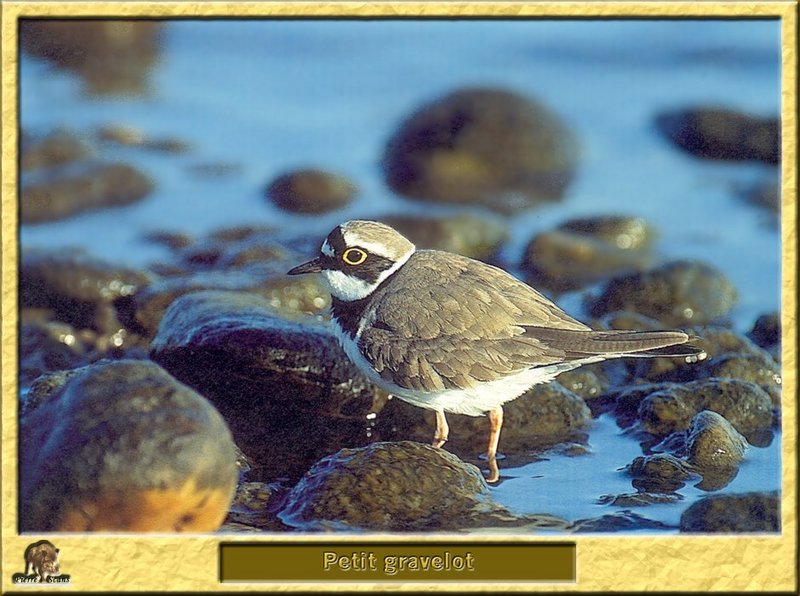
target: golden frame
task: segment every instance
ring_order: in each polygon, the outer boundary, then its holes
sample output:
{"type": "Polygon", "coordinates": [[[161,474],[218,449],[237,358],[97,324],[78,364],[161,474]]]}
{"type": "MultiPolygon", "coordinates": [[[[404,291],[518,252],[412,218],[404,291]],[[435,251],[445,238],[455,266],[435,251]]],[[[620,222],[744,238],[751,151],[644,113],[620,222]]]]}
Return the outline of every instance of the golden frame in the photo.
{"type": "MultiPolygon", "coordinates": [[[[526,591],[780,591],[797,592],[797,377],[796,362],[797,174],[796,170],[797,108],[797,3],[793,0],[768,2],[478,2],[68,2],[2,2],[2,503],[2,564],[1,591],[39,590],[39,586],[14,586],[10,576],[21,569],[24,548],[37,537],[17,534],[17,265],[18,253],[17,206],[17,20],[22,17],[60,17],[67,16],[184,18],[232,16],[280,18],[305,17],[472,17],[513,18],[528,17],[635,18],[773,18],[782,20],[782,232],[783,418],[782,531],[781,535],[687,536],[557,536],[577,543],[577,582],[564,584],[434,584],[351,584],[297,583],[219,584],[219,542],[271,541],[272,537],[253,535],[53,535],[62,551],[62,564],[72,577],[69,589],[83,591],[372,591],[387,589],[394,591],[526,591]]],[[[280,539],[320,545],[331,542],[331,537],[280,535],[280,539]]],[[[335,536],[336,544],[365,540],[363,536],[335,536]]],[[[431,538],[424,536],[392,537],[393,541],[421,542],[431,538]]],[[[484,538],[464,535],[435,538],[479,542],[484,538]]],[[[541,537],[509,536],[507,542],[542,541],[541,537]]]]}

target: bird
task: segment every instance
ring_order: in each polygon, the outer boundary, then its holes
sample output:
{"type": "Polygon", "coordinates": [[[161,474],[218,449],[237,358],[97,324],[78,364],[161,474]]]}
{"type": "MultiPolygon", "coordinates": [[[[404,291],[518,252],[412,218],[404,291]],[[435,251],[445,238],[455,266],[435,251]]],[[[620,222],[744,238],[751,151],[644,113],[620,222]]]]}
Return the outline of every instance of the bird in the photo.
{"type": "Polygon", "coordinates": [[[537,290],[500,268],[450,252],[417,249],[411,241],[386,224],[368,220],[349,220],[337,226],[328,234],[315,258],[291,269],[289,275],[321,273],[331,296],[331,319],[333,331],[347,356],[374,384],[403,401],[435,412],[436,426],[432,446],[439,448],[448,440],[449,430],[446,413],[488,417],[490,430],[486,456],[489,465],[488,482],[498,482],[497,450],[503,421],[503,404],[517,398],[534,385],[548,382],[564,371],[618,357],[680,357],[692,362],[705,358],[705,352],[686,343],[692,338],[680,330],[650,331],[596,330],[573,318],[537,290]]]}

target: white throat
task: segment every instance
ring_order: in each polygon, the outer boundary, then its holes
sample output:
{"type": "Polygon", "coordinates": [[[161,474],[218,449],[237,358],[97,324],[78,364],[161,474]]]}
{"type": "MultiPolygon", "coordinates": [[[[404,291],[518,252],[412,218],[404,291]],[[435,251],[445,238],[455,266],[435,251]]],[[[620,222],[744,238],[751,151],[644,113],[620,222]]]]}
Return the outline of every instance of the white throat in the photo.
{"type": "Polygon", "coordinates": [[[330,294],[337,299],[348,302],[363,299],[369,295],[385,280],[400,268],[410,257],[415,251],[411,250],[391,267],[382,272],[375,281],[371,283],[356,277],[351,276],[339,270],[323,270],[322,275],[328,287],[330,294]]]}

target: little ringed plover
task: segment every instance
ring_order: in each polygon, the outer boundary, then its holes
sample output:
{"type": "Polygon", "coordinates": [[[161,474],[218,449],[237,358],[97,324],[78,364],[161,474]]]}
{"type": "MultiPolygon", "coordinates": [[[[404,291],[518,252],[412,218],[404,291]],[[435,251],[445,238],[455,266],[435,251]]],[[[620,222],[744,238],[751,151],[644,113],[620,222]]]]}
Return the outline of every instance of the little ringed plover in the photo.
{"type": "Polygon", "coordinates": [[[374,221],[352,220],[335,227],[323,243],[318,257],[290,270],[288,274],[321,273],[332,295],[332,325],[345,352],[372,382],[404,401],[436,412],[436,430],[432,444],[440,448],[447,440],[449,431],[445,411],[473,416],[488,415],[490,427],[487,455],[490,466],[489,482],[499,479],[496,456],[503,415],[502,405],[524,393],[530,386],[550,381],[559,374],[582,365],[620,357],[681,357],[691,361],[705,358],[705,352],[684,344],[691,338],[683,331],[597,331],[573,318],[540,293],[499,268],[452,253],[430,250],[417,250],[411,242],[389,226],[374,221]]]}

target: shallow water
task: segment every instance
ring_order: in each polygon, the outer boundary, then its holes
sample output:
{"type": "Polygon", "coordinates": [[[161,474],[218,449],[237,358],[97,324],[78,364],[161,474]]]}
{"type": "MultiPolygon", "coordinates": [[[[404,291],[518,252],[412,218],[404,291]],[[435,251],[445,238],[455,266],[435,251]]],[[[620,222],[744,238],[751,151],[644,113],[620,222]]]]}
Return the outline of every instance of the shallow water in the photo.
{"type": "MultiPolygon", "coordinates": [[[[573,216],[617,213],[643,217],[658,229],[657,251],[666,259],[702,259],[729,275],[741,297],[731,317],[736,330],[748,331],[757,316],[780,307],[780,236],[773,215],[736,197],[735,188],[778,175],[775,168],[758,164],[702,161],[680,152],[656,132],[653,121],[660,111],[698,105],[718,105],[769,117],[780,111],[779,21],[390,21],[183,21],[168,24],[160,62],[151,73],[151,93],[145,97],[103,98],[87,96],[77,78],[27,56],[20,61],[21,125],[31,133],[63,126],[87,135],[112,122],[131,125],[150,137],[176,137],[192,145],[188,154],[168,154],[127,147],[104,147],[100,157],[128,161],[154,178],[158,188],[141,203],[20,229],[22,248],[80,246],[108,260],[143,266],[166,257],[165,249],[142,239],[149,230],[167,230],[201,234],[223,226],[272,223],[292,233],[323,234],[342,220],[391,212],[450,212],[396,197],[383,184],[380,162],[385,142],[403,119],[423,103],[463,86],[497,86],[533,96],[557,111],[580,140],[583,152],[578,174],[564,201],[520,214],[509,221],[513,237],[505,249],[505,262],[516,263],[530,237],[573,216]],[[263,187],[278,174],[303,166],[317,166],[348,176],[362,188],[359,197],[345,210],[314,218],[282,213],[262,197],[263,187]],[[199,176],[192,166],[220,163],[236,166],[229,175],[199,176]]],[[[600,494],[631,492],[630,479],[617,470],[642,453],[637,443],[621,435],[612,419],[600,417],[589,435],[593,453],[578,457],[557,456],[503,473],[511,477],[493,491],[499,501],[520,512],[547,512],[572,520],[614,512],[620,508],[595,503],[600,494]]],[[[723,492],[777,489],[780,485],[780,435],[768,449],[751,448],[737,478],[723,492]]],[[[637,510],[647,517],[674,525],[683,509],[705,493],[688,485],[681,505],[653,505],[637,510]]],[[[580,292],[559,301],[570,312],[581,317],[580,292]]]]}

